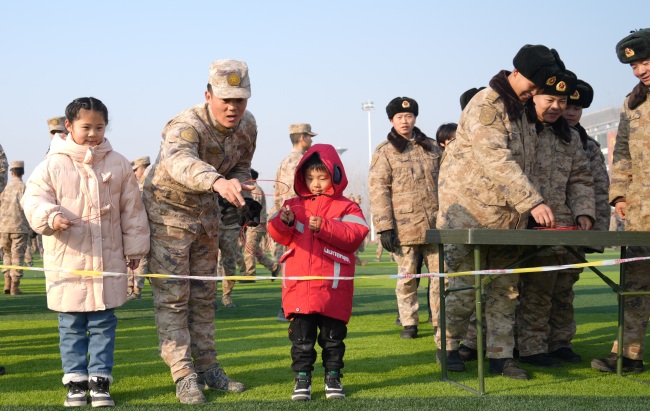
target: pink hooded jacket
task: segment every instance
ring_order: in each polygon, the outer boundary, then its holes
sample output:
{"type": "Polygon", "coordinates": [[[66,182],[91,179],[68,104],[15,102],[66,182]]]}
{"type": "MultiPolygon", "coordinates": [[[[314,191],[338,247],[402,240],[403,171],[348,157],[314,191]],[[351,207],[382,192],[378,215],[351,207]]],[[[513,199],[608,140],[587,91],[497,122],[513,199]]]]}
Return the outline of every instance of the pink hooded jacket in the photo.
{"type": "Polygon", "coordinates": [[[48,308],[60,312],[82,312],[99,311],[117,307],[125,303],[127,296],[127,278],[123,276],[84,276],[56,271],[60,269],[118,272],[126,273],[126,259],[138,259],[147,254],[150,246],[148,221],[136,180],[128,160],[113,150],[107,138],[100,144],[92,148],[78,145],[70,138],[66,140],[54,138],[46,159],[40,163],[29,178],[22,202],[26,217],[34,231],[43,234],[44,264],[46,270],[46,283],[48,308]],[[52,228],[54,217],[61,213],[74,224],[65,231],[56,231],[52,228]]]}

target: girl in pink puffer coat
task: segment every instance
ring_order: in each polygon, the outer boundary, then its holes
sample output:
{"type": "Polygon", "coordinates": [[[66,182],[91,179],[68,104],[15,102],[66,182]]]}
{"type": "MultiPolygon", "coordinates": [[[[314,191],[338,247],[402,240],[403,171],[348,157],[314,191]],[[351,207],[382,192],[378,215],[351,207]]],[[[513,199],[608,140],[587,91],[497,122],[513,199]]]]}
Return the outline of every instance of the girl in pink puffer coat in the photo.
{"type": "Polygon", "coordinates": [[[114,406],[108,387],[112,381],[112,374],[117,317],[113,311],[127,300],[127,276],[97,276],[73,274],[69,270],[77,270],[125,273],[127,268],[136,269],[139,261],[149,250],[149,226],[137,183],[128,160],[114,151],[104,135],[108,119],[108,109],[99,99],[88,97],[75,100],[66,107],[66,127],[71,134],[66,139],[54,138],[46,159],[36,168],[28,181],[22,201],[26,216],[32,228],[43,236],[48,308],[58,312],[61,357],[64,374],[62,382],[69,389],[64,406],[81,406],[88,403],[87,393],[89,389],[93,406],[114,406]]]}

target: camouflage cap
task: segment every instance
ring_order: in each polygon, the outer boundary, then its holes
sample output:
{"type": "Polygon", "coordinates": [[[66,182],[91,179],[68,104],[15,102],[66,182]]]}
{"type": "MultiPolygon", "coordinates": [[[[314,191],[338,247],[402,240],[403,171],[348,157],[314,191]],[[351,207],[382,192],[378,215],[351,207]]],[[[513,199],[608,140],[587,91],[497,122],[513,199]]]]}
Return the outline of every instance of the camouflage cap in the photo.
{"type": "Polygon", "coordinates": [[[67,130],[65,126],[65,122],[66,118],[62,116],[63,117],[56,117],[48,119],[47,122],[49,130],[50,133],[55,132],[67,132],[67,130]]]}
{"type": "Polygon", "coordinates": [[[10,164],[10,169],[20,168],[24,168],[24,161],[23,161],[17,160],[19,161],[12,161],[10,164]]]}
{"type": "Polygon", "coordinates": [[[131,162],[132,168],[135,171],[138,167],[143,166],[147,167],[147,166],[151,164],[150,158],[149,156],[145,156],[136,159],[131,162]]]}
{"type": "Polygon", "coordinates": [[[650,59],[650,29],[639,29],[641,30],[634,31],[617,43],[616,48],[617,57],[619,58],[620,62],[625,64],[640,60],[650,59]]]}
{"type": "Polygon", "coordinates": [[[311,125],[307,123],[294,123],[296,124],[291,124],[289,128],[289,134],[300,134],[304,133],[308,134],[313,137],[317,135],[317,133],[312,132],[311,125]]]}
{"type": "Polygon", "coordinates": [[[248,67],[246,62],[228,59],[222,59],[213,62],[210,67],[209,78],[208,82],[211,85],[214,96],[224,99],[235,98],[243,98],[248,99],[251,95],[250,81],[248,71],[248,67]]]}

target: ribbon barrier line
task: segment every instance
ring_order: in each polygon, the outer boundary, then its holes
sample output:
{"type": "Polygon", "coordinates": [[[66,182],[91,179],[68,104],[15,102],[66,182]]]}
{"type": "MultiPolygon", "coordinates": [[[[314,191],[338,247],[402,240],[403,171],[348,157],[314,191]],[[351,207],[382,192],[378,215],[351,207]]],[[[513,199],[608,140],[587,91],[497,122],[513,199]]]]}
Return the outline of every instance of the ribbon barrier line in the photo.
{"type": "Polygon", "coordinates": [[[632,258],[603,260],[593,262],[550,266],[508,269],[496,269],[467,271],[451,273],[431,273],[386,275],[343,277],[321,276],[283,276],[279,277],[263,276],[188,276],[169,274],[139,274],[129,273],[57,269],[59,270],[46,269],[38,267],[28,267],[9,265],[0,265],[0,269],[11,269],[28,271],[55,272],[84,276],[100,277],[104,276],[109,277],[128,276],[173,279],[193,279],[206,281],[261,280],[338,280],[373,279],[391,279],[408,278],[453,277],[475,275],[514,274],[564,270],[564,269],[619,265],[623,263],[650,260],[650,257],[636,257],[632,258]]]}

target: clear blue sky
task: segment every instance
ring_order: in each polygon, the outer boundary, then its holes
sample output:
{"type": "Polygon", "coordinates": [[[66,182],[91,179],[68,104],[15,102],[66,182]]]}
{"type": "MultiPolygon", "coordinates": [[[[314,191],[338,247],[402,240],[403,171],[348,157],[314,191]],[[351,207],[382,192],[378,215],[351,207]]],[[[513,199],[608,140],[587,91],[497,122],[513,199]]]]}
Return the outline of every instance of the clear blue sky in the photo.
{"type": "Polygon", "coordinates": [[[99,97],[109,108],[110,123],[107,136],[116,150],[130,159],[144,155],[157,156],[163,125],[180,111],[202,101],[211,61],[221,58],[244,59],[249,65],[252,88],[248,109],[256,116],[259,130],[257,151],[253,163],[263,178],[272,179],[279,162],[289,151],[288,125],[294,122],[309,122],[318,134],[314,142],[324,142],[349,149],[342,157],[351,180],[351,193],[365,186],[369,158],[367,117],[360,104],[370,98],[376,107],[372,114],[372,149],[384,140],[390,128],[385,112],[386,103],[398,95],[417,99],[421,111],[416,124],[431,137],[442,122],[457,122],[460,114],[459,95],[470,87],[485,85],[498,70],[512,68],[512,58],[522,45],[541,43],[558,50],[567,67],[595,87],[595,101],[586,113],[612,106],[619,107],[636,82],[629,67],[617,62],[614,45],[632,29],[648,26],[647,1],[484,2],[384,1],[238,1],[121,1],[19,1],[0,2],[1,74],[0,117],[4,130],[0,141],[10,160],[25,159],[28,174],[43,157],[50,141],[45,119],[63,114],[66,105],[75,98],[85,96],[99,97]]]}

